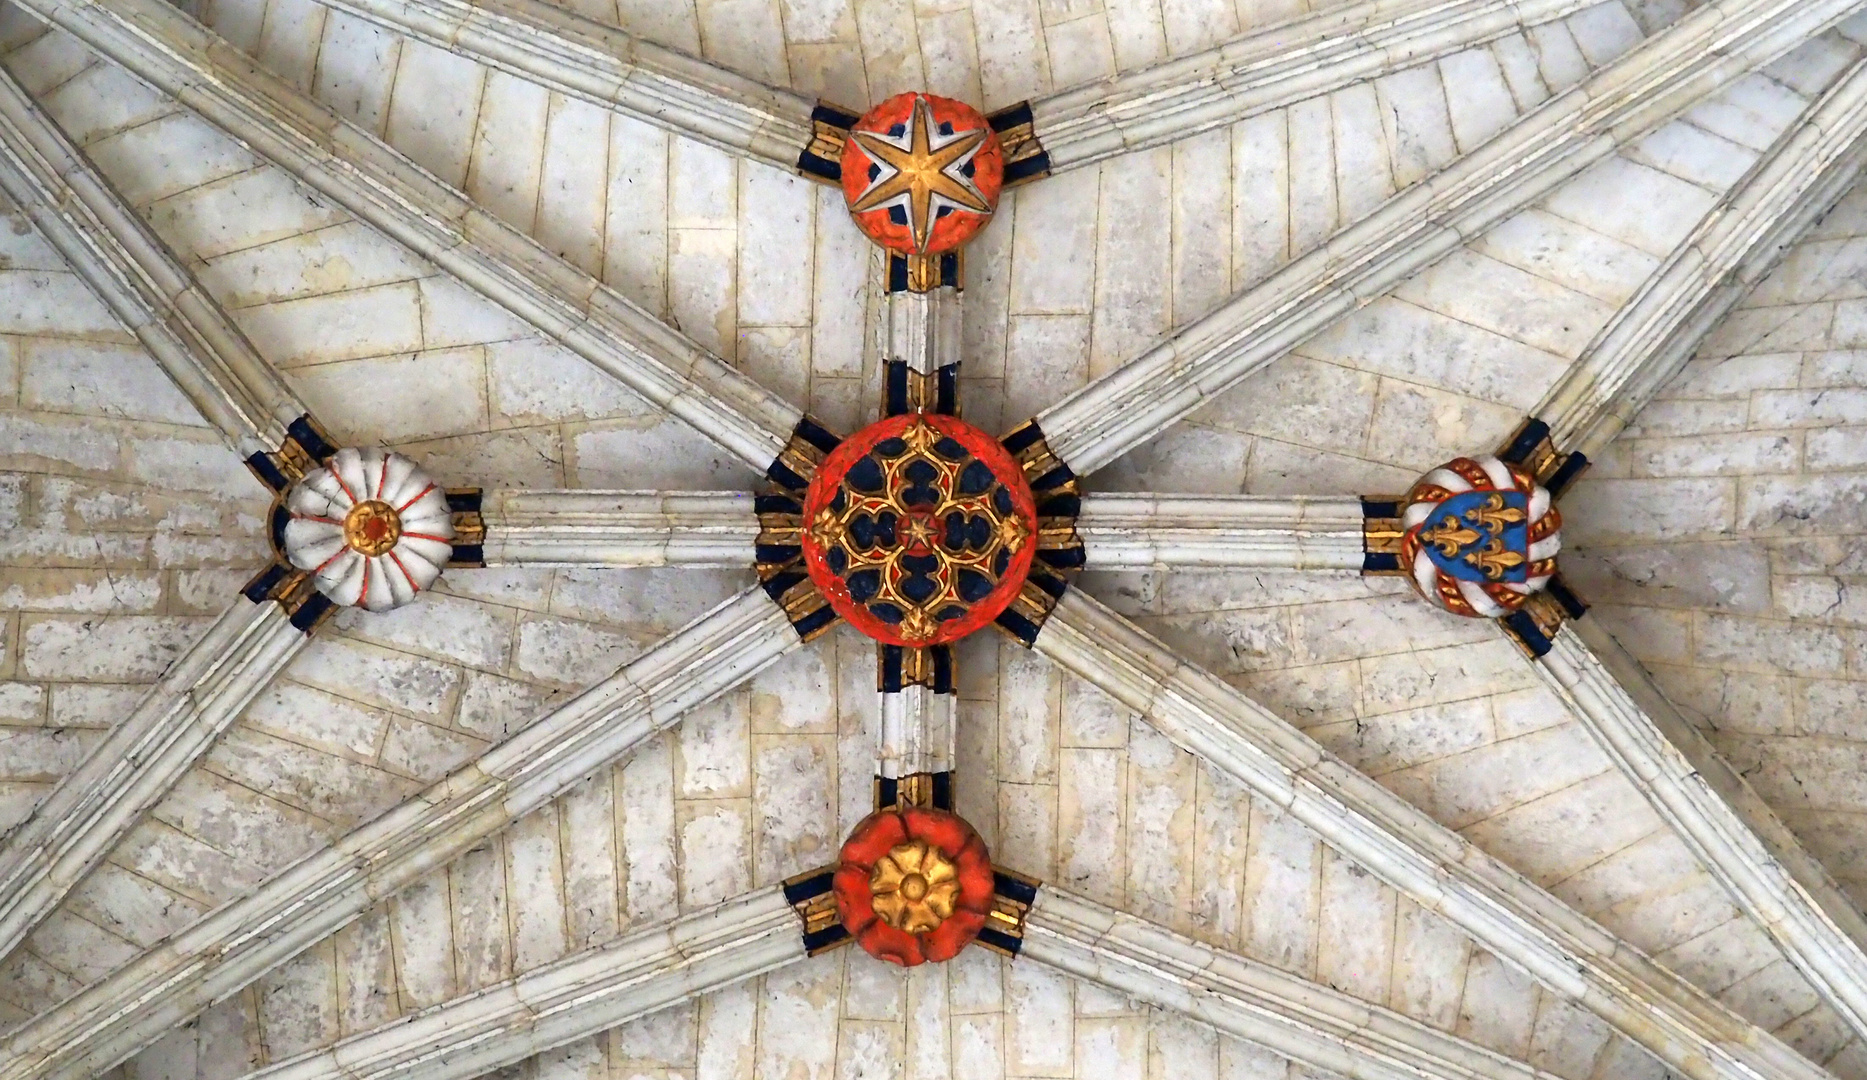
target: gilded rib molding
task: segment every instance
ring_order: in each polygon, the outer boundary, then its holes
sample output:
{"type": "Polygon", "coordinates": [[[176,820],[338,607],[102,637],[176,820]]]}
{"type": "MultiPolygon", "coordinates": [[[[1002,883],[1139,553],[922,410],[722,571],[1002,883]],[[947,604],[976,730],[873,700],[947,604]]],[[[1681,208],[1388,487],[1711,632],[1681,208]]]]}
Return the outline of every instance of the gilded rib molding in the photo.
{"type": "Polygon", "coordinates": [[[1218,679],[1185,663],[1132,623],[1075,589],[1059,601],[1034,648],[1144,716],[1170,739],[1296,817],[1329,844],[1423,906],[1453,921],[1488,949],[1607,1022],[1681,1074],[1698,1080],[1816,1079],[1829,1075],[1801,1055],[1571,909],[1506,866],[1332,755],[1305,735],[1218,679]]]}
{"type": "Polygon", "coordinates": [[[1639,665],[1602,626],[1589,618],[1569,622],[1534,666],[1609,755],[1744,911],[1771,936],[1782,953],[1856,1033],[1867,1032],[1867,922],[1825,870],[1755,792],[1656,688],[1639,665]]]}
{"type": "Polygon", "coordinates": [[[403,155],[264,69],[165,0],[26,0],[25,9],[60,27],[189,108],[340,206],[698,430],[761,473],[779,455],[802,412],[426,172],[403,155]]]}
{"type": "Polygon", "coordinates": [[[1075,528],[1084,542],[1088,568],[1096,570],[1170,568],[1232,568],[1359,571],[1363,563],[1363,511],[1357,498],[1229,496],[1101,493],[1086,496],[1075,528]]]}
{"type": "Polygon", "coordinates": [[[1218,949],[1047,884],[1041,889],[1026,921],[1020,960],[1038,962],[1142,1002],[1185,1015],[1225,1033],[1275,1051],[1303,1065],[1355,1080],[1554,1080],[1552,1075],[1435,1029],[1413,1019],[1229,951],[1218,949]]]}
{"type": "Polygon", "coordinates": [[[281,871],[253,892],[226,904],[76,995],[19,1027],[0,1042],[0,1078],[79,1080],[100,1075],[213,1003],[244,987],[403,888],[630,751],[690,710],[728,691],[802,643],[783,613],[756,586],[727,601],[654,646],[609,678],[337,843],[281,871]]]}
{"type": "Polygon", "coordinates": [[[617,29],[538,0],[322,0],[328,6],[554,90],[788,172],[795,172],[800,154],[814,138],[811,114],[816,102],[791,92],[762,84],[706,62],[635,38],[617,29]]]}
{"type": "Polygon", "coordinates": [[[31,220],[40,233],[111,312],[137,338],[207,422],[220,431],[242,457],[279,448],[288,424],[308,410],[175,256],[11,76],[0,71],[0,187],[31,220]]]}
{"type": "Polygon", "coordinates": [[[485,559],[486,566],[648,567],[671,566],[749,568],[755,564],[755,542],[760,529],[752,495],[740,492],[548,491],[508,490],[489,492],[483,497],[481,513],[486,524],[485,559]]]}
{"type": "Polygon", "coordinates": [[[675,920],[630,931],[609,944],[577,953],[508,981],[490,986],[248,1075],[246,1080],[470,1080],[657,1010],[770,971],[806,957],[798,915],[776,885],[675,920]]]}
{"type": "Polygon", "coordinates": [[[1276,358],[1450,253],[1470,239],[1739,77],[1772,61],[1862,6],[1859,0],[1713,0],[1566,93],[1560,94],[1445,170],[1395,196],[1366,218],[1143,355],[1081,389],[1037,417],[1052,450],[1079,475],[1090,473],[1144,442],[1276,358]]]}
{"type": "Polygon", "coordinates": [[[1568,15],[1590,5],[1594,0],[1375,0],[1336,7],[1263,29],[1219,47],[1032,100],[1033,126],[1055,172],[1091,165],[1121,154],[1159,146],[1274,109],[1333,92],[1351,84],[1477,46],[1568,15]]]}
{"type": "Polygon", "coordinates": [[[270,601],[256,604],[240,599],[217,619],[202,638],[172,665],[133,710],[52,792],[33,814],[0,841],[0,956],[6,955],[30,934],[198,760],[262,689],[291,662],[308,640],[279,605],[270,601]]]}
{"type": "Polygon", "coordinates": [[[1590,344],[1579,360],[1531,413],[1549,422],[1554,439],[1564,448],[1597,457],[1659,390],[1684,366],[1713,327],[1775,266],[1792,243],[1856,184],[1867,154],[1867,60],[1857,64],[1804,114],[1716,207],[1590,344]]]}

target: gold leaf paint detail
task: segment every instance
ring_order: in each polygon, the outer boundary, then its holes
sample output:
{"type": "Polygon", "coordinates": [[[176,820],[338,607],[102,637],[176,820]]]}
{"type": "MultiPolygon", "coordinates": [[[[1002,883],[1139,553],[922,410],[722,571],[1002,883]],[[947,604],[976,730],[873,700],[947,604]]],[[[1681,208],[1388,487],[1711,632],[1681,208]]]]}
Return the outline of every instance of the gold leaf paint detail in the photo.
{"type": "Polygon", "coordinates": [[[952,916],[958,901],[960,889],[956,867],[944,854],[923,841],[915,840],[897,846],[876,862],[870,881],[873,910],[882,921],[893,928],[912,934],[930,933],[952,916]]]}
{"type": "Polygon", "coordinates": [[[1442,555],[1449,558],[1456,556],[1461,549],[1480,540],[1482,535],[1475,530],[1464,526],[1456,515],[1447,514],[1440,525],[1422,531],[1420,535],[1421,542],[1436,547],[1442,555]]]}
{"type": "Polygon", "coordinates": [[[345,543],[351,549],[367,557],[381,556],[393,549],[400,539],[402,531],[401,519],[395,509],[385,502],[370,500],[355,504],[347,514],[343,523],[345,543]]]}
{"type": "Polygon", "coordinates": [[[935,195],[957,206],[982,214],[992,213],[992,206],[970,182],[948,170],[963,164],[991,133],[986,128],[960,134],[937,149],[932,146],[932,134],[936,126],[927,100],[918,99],[909,118],[906,149],[873,132],[857,131],[852,134],[865,153],[888,170],[854,203],[852,210],[859,214],[874,210],[906,194],[911,228],[917,249],[925,252],[935,223],[935,195]]]}

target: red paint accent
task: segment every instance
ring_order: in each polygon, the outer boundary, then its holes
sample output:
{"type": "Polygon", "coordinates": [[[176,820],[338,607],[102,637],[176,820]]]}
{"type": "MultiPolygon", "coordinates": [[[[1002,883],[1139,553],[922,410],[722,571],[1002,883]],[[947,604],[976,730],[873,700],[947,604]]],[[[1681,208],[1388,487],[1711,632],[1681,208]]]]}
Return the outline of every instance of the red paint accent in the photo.
{"type": "Polygon", "coordinates": [[[431,491],[435,490],[436,484],[430,483],[420,491],[417,495],[413,497],[396,509],[399,514],[403,512],[416,501],[418,501],[431,491]]]}
{"type": "Polygon", "coordinates": [[[972,827],[956,815],[943,811],[918,807],[900,811],[879,811],[860,822],[843,845],[840,865],[832,881],[839,917],[856,942],[873,956],[904,966],[950,960],[972,942],[984,926],[994,901],[995,882],[987,848],[972,827]],[[941,851],[956,864],[960,893],[954,914],[929,934],[913,935],[887,925],[874,914],[869,883],[876,861],[907,840],[921,840],[941,851]]]}
{"type": "Polygon", "coordinates": [[[906,414],[881,420],[844,440],[822,463],[805,495],[802,546],[807,573],[838,615],[865,634],[882,643],[912,647],[951,643],[991,624],[1016,598],[1029,572],[1036,548],[1037,524],[1034,499],[1020,466],[995,438],[955,417],[941,414],[906,414]],[[958,442],[993,472],[1011,495],[1015,514],[1026,524],[1028,538],[1019,551],[1013,554],[998,585],[963,617],[939,624],[933,637],[916,641],[905,638],[896,626],[884,622],[852,598],[844,581],[824,565],[824,551],[811,534],[810,525],[818,512],[833,501],[845,474],[879,443],[899,436],[920,419],[958,442]]]}
{"type": "MultiPolygon", "coordinates": [[[[872,108],[857,121],[852,130],[886,134],[895,124],[909,125],[917,98],[927,100],[935,123],[950,123],[956,133],[985,130],[988,136],[972,159],[974,166],[973,185],[991,206],[996,207],[1003,185],[1004,160],[1002,147],[985,116],[970,106],[949,98],[908,92],[893,96],[872,108]]],[[[966,243],[988,223],[991,216],[957,208],[935,222],[928,240],[927,254],[950,251],[966,243]]],[[[918,254],[912,226],[893,223],[886,208],[851,215],[858,227],[878,245],[903,254],[918,254]]],[[[846,139],[841,158],[841,177],[847,205],[853,207],[869,185],[868,171],[873,161],[853,137],[846,139]]]]}

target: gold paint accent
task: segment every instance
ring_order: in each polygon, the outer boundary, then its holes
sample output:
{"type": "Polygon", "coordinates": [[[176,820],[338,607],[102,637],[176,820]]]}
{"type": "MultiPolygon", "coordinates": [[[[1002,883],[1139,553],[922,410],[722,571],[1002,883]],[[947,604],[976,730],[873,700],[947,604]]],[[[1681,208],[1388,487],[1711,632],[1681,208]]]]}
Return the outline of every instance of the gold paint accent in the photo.
{"type": "Polygon", "coordinates": [[[1000,520],[998,529],[999,539],[1006,549],[1015,555],[1021,550],[1030,534],[1023,521],[1015,517],[1008,517],[1000,520]]]}
{"type": "Polygon", "coordinates": [[[1480,508],[1470,511],[1466,515],[1467,520],[1477,523],[1490,533],[1501,533],[1509,525],[1527,521],[1527,513],[1522,509],[1506,506],[1503,494],[1494,493],[1487,498],[1480,508]]]}
{"type": "Polygon", "coordinates": [[[953,915],[960,892],[956,867],[943,853],[923,841],[915,840],[897,846],[877,862],[871,876],[872,906],[877,916],[887,925],[910,934],[928,933],[936,929],[953,915]]]}
{"type": "Polygon", "coordinates": [[[1456,515],[1447,514],[1440,525],[1422,531],[1420,535],[1421,542],[1437,548],[1441,555],[1449,558],[1455,556],[1463,548],[1480,540],[1482,535],[1476,530],[1464,525],[1456,515]]]}
{"type": "Polygon", "coordinates": [[[840,545],[847,533],[847,527],[840,517],[826,507],[820,510],[813,520],[811,527],[811,538],[819,545],[827,549],[840,545]]]}
{"type": "Polygon", "coordinates": [[[871,185],[851,207],[853,213],[865,213],[906,194],[909,202],[909,224],[917,248],[926,251],[935,221],[933,201],[935,194],[958,206],[982,214],[990,214],[994,208],[971,183],[945,171],[962,162],[993,134],[988,127],[959,134],[937,150],[930,143],[935,126],[928,101],[918,97],[908,123],[909,148],[902,149],[875,132],[855,131],[850,134],[866,154],[893,173],[871,185]]]}
{"type": "Polygon", "coordinates": [[[1502,537],[1492,536],[1484,548],[1466,554],[1463,561],[1481,570],[1489,580],[1500,581],[1507,570],[1523,564],[1527,560],[1521,553],[1505,550],[1502,537]]]}
{"type": "Polygon", "coordinates": [[[911,641],[924,641],[932,638],[938,630],[936,622],[922,607],[915,606],[907,609],[900,626],[903,637],[911,641]]]}
{"type": "Polygon", "coordinates": [[[880,802],[881,777],[875,778],[876,810],[901,809],[912,807],[934,808],[934,773],[920,772],[895,779],[895,802],[885,805],[880,802]]]}
{"type": "Polygon", "coordinates": [[[346,545],[361,554],[371,557],[380,556],[390,551],[399,541],[402,531],[401,519],[395,509],[387,503],[376,500],[371,500],[355,504],[345,517],[343,528],[346,545]]]}

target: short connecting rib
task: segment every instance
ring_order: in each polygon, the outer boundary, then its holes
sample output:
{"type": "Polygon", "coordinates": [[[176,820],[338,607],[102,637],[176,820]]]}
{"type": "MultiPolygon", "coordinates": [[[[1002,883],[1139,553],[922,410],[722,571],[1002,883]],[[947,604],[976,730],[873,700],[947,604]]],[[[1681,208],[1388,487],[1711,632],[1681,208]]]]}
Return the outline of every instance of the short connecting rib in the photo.
{"type": "Polygon", "coordinates": [[[1030,104],[1034,129],[1053,173],[1093,164],[1121,154],[1162,145],[1260,113],[1333,92],[1358,81],[1483,44],[1565,16],[1589,5],[1589,0],[1365,0],[1266,28],[1220,47],[1033,100],[1030,104]]]}
{"type": "Polygon", "coordinates": [[[307,412],[279,376],[176,258],[45,113],[10,76],[0,72],[0,186],[118,320],[134,334],[205,419],[243,456],[279,448],[290,422],[307,412]]]}
{"type": "Polygon", "coordinates": [[[1114,612],[1072,589],[1057,605],[1034,647],[1066,669],[1143,715],[1173,741],[1290,813],[1334,847],[1424,907],[1443,915],[1493,952],[1612,1025],[1682,1075],[1698,1080],[1819,1080],[1828,1074],[1781,1042],[1597,926],[1481,850],[1358,772],[1227,684],[1179,660],[1166,647],[1114,612]]]}
{"type": "Polygon", "coordinates": [[[806,954],[797,914],[775,885],[671,922],[633,930],[617,940],[343,1040],[329,1047],[247,1075],[246,1080],[470,1080],[639,1017],[803,959],[806,954]]]}
{"type": "Polygon", "coordinates": [[[1084,544],[1087,568],[1094,570],[1129,570],[1163,568],[1329,570],[1360,571],[1364,557],[1364,512],[1357,498],[1323,498],[1099,493],[1085,496],[1076,529],[1084,544]]]}
{"type": "Polygon", "coordinates": [[[24,1024],[0,1042],[0,1079],[96,1077],[207,1007],[244,987],[360,915],[373,904],[412,883],[677,722],[684,713],[735,687],[801,644],[782,612],[754,587],[668,637],[604,681],[439,782],[326,849],[283,870],[258,889],[218,909],[80,993],[24,1024]]]}
{"type": "Polygon", "coordinates": [[[1458,248],[1468,240],[1732,81],[1770,62],[1861,6],[1858,0],[1717,0],[1696,10],[1580,85],[1545,104],[1471,154],[1393,198],[1368,217],[1155,348],[1037,416],[1051,449],[1079,475],[1087,474],[1143,443],[1269,362],[1458,248]]]}
{"type": "Polygon", "coordinates": [[[394,150],[263,69],[164,0],[28,0],[27,9],[60,27],[199,114],[328,198],[695,428],[762,473],[781,453],[802,412],[447,186],[394,150]]]}
{"type": "Polygon", "coordinates": [[[237,600],[190,650],[177,660],[130,714],[54,790],[33,814],[0,842],[0,956],[6,955],[36,927],[198,759],[254,698],[295,657],[308,639],[277,603],[237,600]]]}
{"type": "Polygon", "coordinates": [[[1209,946],[1047,884],[1039,892],[1025,923],[1020,959],[1040,963],[1162,1009],[1173,1011],[1322,1071],[1356,1080],[1554,1080],[1550,1075],[1404,1016],[1232,952],[1209,946]]]}
{"type": "Polygon", "coordinates": [[[1833,86],[1790,129],[1598,335],[1562,381],[1548,393],[1533,414],[1547,421],[1559,446],[1597,457],[1630,421],[1681,368],[1722,317],[1775,266],[1791,243],[1856,183],[1867,157],[1867,62],[1863,60],[1833,86]]]}
{"type": "Polygon", "coordinates": [[[485,493],[480,510],[485,523],[484,560],[487,566],[640,567],[679,566],[746,569],[755,564],[755,542],[760,528],[752,494],[733,492],[548,491],[507,490],[485,493]]]}

